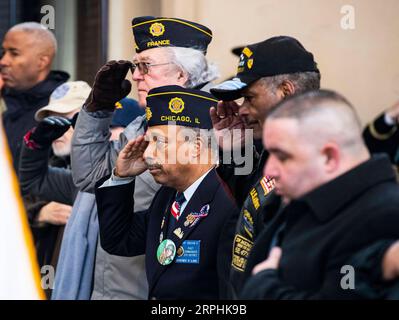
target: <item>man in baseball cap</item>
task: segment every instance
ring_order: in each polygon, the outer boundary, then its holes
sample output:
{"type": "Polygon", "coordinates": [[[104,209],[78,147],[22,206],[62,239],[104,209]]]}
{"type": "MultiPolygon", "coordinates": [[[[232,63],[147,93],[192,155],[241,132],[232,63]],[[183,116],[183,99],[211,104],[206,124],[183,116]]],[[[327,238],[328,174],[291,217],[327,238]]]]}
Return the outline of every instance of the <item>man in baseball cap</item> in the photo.
{"type": "MultiPolygon", "coordinates": [[[[37,125],[27,132],[24,137],[19,164],[19,179],[29,221],[34,236],[37,259],[40,265],[54,265],[58,258],[60,241],[63,234],[63,228],[70,216],[73,202],[77,193],[71,179],[64,176],[65,171],[70,173],[70,154],[73,129],[70,125],[70,120],[80,109],[92,89],[86,82],[79,81],[65,83],[57,87],[50,96],[49,104],[38,110],[35,114],[37,125]],[[53,174],[55,178],[49,178],[53,174]]],[[[50,295],[50,289],[45,292],[50,295]]]]}
{"type": "Polygon", "coordinates": [[[211,91],[218,99],[226,101],[235,100],[243,96],[242,91],[256,81],[264,77],[268,77],[285,74],[289,74],[307,72],[314,72],[320,74],[315,61],[314,62],[313,54],[307,51],[299,41],[294,38],[286,36],[278,36],[266,40],[262,42],[256,43],[243,48],[240,57],[236,77],[231,80],[226,81],[212,88],[211,91]]]}
{"type": "Polygon", "coordinates": [[[56,88],[51,94],[49,104],[39,109],[35,114],[35,120],[40,121],[50,115],[56,114],[67,115],[79,111],[82,105],[87,98],[90,93],[91,88],[86,82],[82,81],[74,81],[72,82],[67,82],[56,88]]]}
{"type": "MultiPolygon", "coordinates": [[[[286,97],[309,90],[320,89],[320,73],[312,55],[297,39],[287,36],[278,36],[245,47],[241,53],[236,77],[211,88],[211,93],[221,101],[216,108],[211,109],[211,116],[218,142],[227,130],[242,129],[242,139],[235,139],[236,145],[219,145],[225,150],[240,149],[245,146],[244,131],[251,128],[251,122],[258,122],[262,128],[267,112],[286,97]],[[247,117],[243,119],[241,110],[247,110],[247,117]],[[234,100],[244,98],[240,106],[234,100]]],[[[221,165],[218,169],[219,174],[230,188],[241,210],[233,246],[233,254],[231,266],[231,279],[233,286],[233,297],[240,291],[247,262],[248,255],[257,237],[267,221],[272,217],[278,207],[281,199],[274,194],[274,180],[269,177],[264,177],[262,171],[268,157],[267,151],[263,150],[259,154],[255,151],[250,156],[246,155],[244,165],[254,168],[250,174],[238,176],[235,171],[238,166],[233,157],[231,165],[221,165]],[[245,244],[246,252],[240,249],[245,244]]]]}
{"type": "MultiPolygon", "coordinates": [[[[59,116],[68,119],[72,119],[75,114],[78,113],[91,91],[91,87],[84,81],[74,81],[65,83],[54,90],[50,97],[50,100],[48,105],[41,108],[35,114],[35,120],[39,122],[50,116],[59,116]]],[[[64,134],[53,141],[52,139],[52,148],[55,155],[60,157],[69,156],[71,149],[71,142],[73,133],[73,129],[69,125],[68,120],[67,119],[64,134]]],[[[38,132],[32,134],[37,137],[38,136],[38,132]]],[[[51,117],[48,121],[53,121],[51,117]]],[[[43,133],[44,136],[47,133],[43,133]]]]}

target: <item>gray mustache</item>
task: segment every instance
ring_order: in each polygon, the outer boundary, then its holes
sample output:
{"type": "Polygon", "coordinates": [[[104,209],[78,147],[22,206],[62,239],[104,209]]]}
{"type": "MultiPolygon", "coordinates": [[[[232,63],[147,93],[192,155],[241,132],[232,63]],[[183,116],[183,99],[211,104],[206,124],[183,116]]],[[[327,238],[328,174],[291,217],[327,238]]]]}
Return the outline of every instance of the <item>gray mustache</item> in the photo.
{"type": "Polygon", "coordinates": [[[147,159],[145,162],[149,170],[156,169],[161,169],[162,167],[162,165],[158,163],[157,163],[151,159],[147,159]]]}

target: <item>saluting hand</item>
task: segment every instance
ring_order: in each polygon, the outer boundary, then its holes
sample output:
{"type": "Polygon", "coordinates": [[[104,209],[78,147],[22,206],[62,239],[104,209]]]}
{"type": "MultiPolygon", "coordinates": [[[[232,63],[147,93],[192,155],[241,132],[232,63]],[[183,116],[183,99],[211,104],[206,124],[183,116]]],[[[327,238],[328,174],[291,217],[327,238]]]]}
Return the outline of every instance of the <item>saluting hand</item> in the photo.
{"type": "Polygon", "coordinates": [[[220,148],[227,151],[232,150],[243,147],[245,139],[245,125],[244,123],[238,114],[239,106],[235,101],[220,101],[215,109],[213,106],[210,110],[210,115],[213,126],[214,131],[217,142],[220,148]],[[233,134],[233,129],[237,130],[233,134]]]}
{"type": "Polygon", "coordinates": [[[147,147],[149,142],[145,140],[143,134],[136,139],[129,142],[122,150],[119,154],[117,159],[116,164],[115,174],[120,177],[129,177],[136,176],[144,172],[147,168],[146,164],[143,157],[144,152],[147,147]]]}
{"type": "Polygon", "coordinates": [[[30,139],[40,146],[44,148],[50,146],[52,142],[64,135],[66,131],[68,131],[71,125],[71,121],[69,119],[59,116],[49,116],[40,121],[36,128],[32,132],[30,139]]]}
{"type": "Polygon", "coordinates": [[[92,112],[102,110],[114,111],[115,107],[115,103],[126,97],[131,90],[131,82],[125,78],[132,65],[130,61],[123,60],[115,61],[113,60],[108,62],[97,72],[91,92],[85,103],[87,111],[92,112]]]}

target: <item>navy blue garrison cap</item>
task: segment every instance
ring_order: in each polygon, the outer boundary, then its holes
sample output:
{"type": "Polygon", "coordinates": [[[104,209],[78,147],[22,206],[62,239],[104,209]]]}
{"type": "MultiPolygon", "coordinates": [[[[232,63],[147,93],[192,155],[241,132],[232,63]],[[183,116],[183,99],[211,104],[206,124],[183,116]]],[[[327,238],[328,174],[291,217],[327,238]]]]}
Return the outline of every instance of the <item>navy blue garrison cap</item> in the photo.
{"type": "Polygon", "coordinates": [[[212,31],[207,27],[197,23],[186,20],[175,18],[171,18],[147,16],[143,16],[141,17],[137,17],[132,20],[132,27],[135,40],[135,48],[136,52],[140,52],[149,49],[157,47],[167,47],[171,46],[178,47],[183,47],[196,49],[206,53],[208,46],[212,39],[212,31]]]}
{"type": "Polygon", "coordinates": [[[211,107],[216,107],[218,100],[208,93],[203,91],[193,89],[189,89],[174,85],[160,87],[150,90],[147,97],[146,118],[149,127],[159,125],[169,125],[172,123],[176,125],[204,129],[212,129],[212,124],[209,112],[211,107]]]}

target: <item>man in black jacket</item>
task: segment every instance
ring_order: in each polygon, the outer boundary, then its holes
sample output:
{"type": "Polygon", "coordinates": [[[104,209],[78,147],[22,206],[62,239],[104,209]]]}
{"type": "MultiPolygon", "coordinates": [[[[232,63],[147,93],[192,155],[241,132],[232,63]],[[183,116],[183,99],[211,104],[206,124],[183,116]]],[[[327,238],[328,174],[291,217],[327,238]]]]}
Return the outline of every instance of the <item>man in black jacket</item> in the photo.
{"type": "Polygon", "coordinates": [[[395,179],[395,175],[388,158],[382,154],[371,157],[362,139],[360,122],[352,106],[342,96],[330,91],[323,90],[310,92],[289,99],[276,107],[267,117],[264,126],[264,144],[270,155],[264,173],[275,178],[276,191],[284,200],[285,205],[259,236],[248,260],[246,275],[254,274],[246,283],[240,297],[256,299],[351,299],[359,297],[356,285],[348,287],[345,283],[344,275],[350,257],[358,251],[380,239],[396,239],[399,235],[399,211],[399,187],[395,179]]]}
{"type": "Polygon", "coordinates": [[[69,77],[67,73],[59,71],[50,71],[52,62],[56,53],[57,45],[56,40],[53,34],[39,23],[30,22],[20,24],[13,27],[6,33],[2,45],[2,56],[0,62],[0,73],[4,81],[4,86],[2,94],[6,106],[6,110],[3,114],[3,123],[6,134],[13,159],[14,168],[17,172],[20,151],[22,142],[22,138],[27,131],[35,125],[34,115],[39,108],[44,106],[49,102],[49,97],[56,87],[67,81],[69,77]]]}
{"type": "Polygon", "coordinates": [[[129,142],[119,155],[111,178],[100,180],[95,191],[99,217],[101,246],[110,253],[125,256],[146,255],[146,268],[150,297],[158,299],[214,299],[225,297],[231,257],[231,246],[234,228],[238,211],[234,202],[224,188],[216,173],[214,153],[211,149],[208,130],[212,128],[208,110],[218,102],[209,94],[198,90],[188,89],[177,86],[167,86],[149,90],[146,113],[148,123],[147,142],[142,135],[129,142]],[[134,191],[135,177],[148,169],[157,182],[163,185],[154,198],[149,209],[144,212],[133,212],[134,202],[132,195],[134,191]]]}

